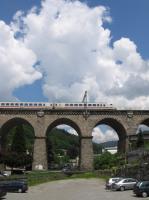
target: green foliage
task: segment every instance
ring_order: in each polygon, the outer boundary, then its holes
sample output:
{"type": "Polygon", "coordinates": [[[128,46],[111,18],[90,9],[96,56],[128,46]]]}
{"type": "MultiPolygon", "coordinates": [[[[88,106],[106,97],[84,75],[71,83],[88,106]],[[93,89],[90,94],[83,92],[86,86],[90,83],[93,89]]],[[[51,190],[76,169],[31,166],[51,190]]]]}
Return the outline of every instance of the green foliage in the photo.
{"type": "Polygon", "coordinates": [[[29,155],[24,154],[26,153],[19,154],[15,152],[10,153],[6,154],[1,157],[1,162],[12,168],[17,167],[24,167],[31,164],[32,162],[32,157],[29,155]]]}
{"type": "Polygon", "coordinates": [[[145,150],[149,150],[149,141],[144,141],[144,146],[145,150]]]}
{"type": "MultiPolygon", "coordinates": [[[[22,126],[24,134],[24,139],[26,147],[26,148],[30,153],[31,155],[33,151],[34,137],[34,132],[32,127],[28,125],[25,124],[23,125],[22,126]]],[[[16,130],[18,126],[13,127],[9,132],[8,131],[7,137],[3,138],[3,143],[7,150],[10,151],[11,151],[12,147],[12,142],[13,144],[14,137],[16,133],[16,130]]]]}
{"type": "Polygon", "coordinates": [[[144,142],[143,133],[141,129],[139,129],[138,138],[137,139],[136,146],[137,148],[144,147],[144,142]]]}
{"type": "Polygon", "coordinates": [[[66,175],[63,173],[58,172],[44,171],[32,171],[31,173],[27,174],[27,177],[29,186],[34,185],[40,184],[46,182],[65,179],[70,179],[83,178],[87,179],[92,178],[99,178],[95,173],[91,172],[73,172],[75,173],[71,176],[70,177],[66,175]]]}
{"type": "Polygon", "coordinates": [[[72,147],[71,145],[67,151],[67,155],[68,155],[70,159],[75,159],[79,154],[79,146],[77,149],[73,144],[72,147]]]}
{"type": "Polygon", "coordinates": [[[27,149],[26,148],[25,136],[23,127],[24,126],[20,125],[16,127],[16,130],[12,140],[11,151],[14,152],[18,153],[19,154],[25,153],[27,149]]]}
{"type": "Polygon", "coordinates": [[[4,155],[1,155],[1,159],[0,162],[5,164],[10,167],[22,167],[31,166],[32,160],[32,147],[30,146],[33,146],[34,137],[32,128],[31,128],[27,125],[19,125],[14,127],[9,131],[9,132],[8,136],[5,141],[6,143],[5,145],[9,146],[9,148],[7,148],[7,150],[4,155]],[[26,154],[28,149],[29,152],[31,153],[28,155],[26,154]]]}
{"type": "Polygon", "coordinates": [[[93,150],[94,154],[101,154],[102,152],[102,148],[101,144],[98,144],[93,142],[93,150]]]}
{"type": "Polygon", "coordinates": [[[107,151],[105,152],[104,153],[100,155],[95,157],[94,160],[94,167],[96,170],[99,169],[110,169],[110,168],[124,164],[124,158],[122,161],[122,157],[118,154],[111,154],[111,153],[107,151]]]}
{"type": "Polygon", "coordinates": [[[50,139],[52,147],[55,152],[55,149],[69,149],[69,147],[71,147],[73,145],[77,147],[79,147],[79,137],[75,135],[70,134],[65,130],[54,128],[48,135],[48,142],[50,139]]]}
{"type": "Polygon", "coordinates": [[[59,156],[55,154],[54,157],[54,163],[58,165],[58,168],[62,168],[66,163],[68,163],[70,158],[66,155],[62,156],[59,156]]]}
{"type": "Polygon", "coordinates": [[[75,135],[70,134],[65,130],[54,128],[48,135],[47,145],[48,153],[48,158],[49,166],[54,160],[54,163],[61,165],[61,166],[69,162],[69,159],[73,159],[77,157],[79,154],[79,145],[80,147],[79,141],[79,137],[75,135]]]}

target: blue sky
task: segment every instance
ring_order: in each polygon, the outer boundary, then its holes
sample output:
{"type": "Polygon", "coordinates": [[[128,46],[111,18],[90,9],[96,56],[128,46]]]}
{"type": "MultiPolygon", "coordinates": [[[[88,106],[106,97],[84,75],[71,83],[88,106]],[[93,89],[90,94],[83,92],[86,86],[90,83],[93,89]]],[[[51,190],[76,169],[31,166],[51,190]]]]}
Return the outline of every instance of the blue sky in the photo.
{"type": "MultiPolygon", "coordinates": [[[[90,6],[92,7],[100,5],[103,5],[110,8],[110,16],[111,14],[113,20],[112,24],[108,25],[108,26],[112,32],[113,38],[114,40],[119,38],[123,36],[128,37],[134,40],[137,45],[140,52],[142,53],[143,57],[148,58],[149,47],[148,42],[149,28],[147,28],[149,25],[149,11],[148,13],[149,5],[149,1],[145,0],[115,0],[81,0],[81,2],[85,2],[86,3],[90,6]]],[[[33,7],[33,6],[37,6],[40,7],[41,1],[42,0],[12,0],[14,1],[6,0],[1,0],[0,5],[0,19],[6,21],[4,22],[10,23],[14,14],[19,10],[27,11],[33,7]]]]}
{"type": "MultiPolygon", "coordinates": [[[[73,0],[72,4],[64,3],[64,0],[46,0],[44,5],[41,9],[41,0],[0,0],[0,97],[0,101],[47,101],[56,102],[81,101],[85,90],[88,90],[89,97],[90,101],[105,101],[121,107],[133,107],[140,106],[141,109],[148,108],[149,102],[149,29],[149,0],[80,0],[81,4],[75,4],[73,0]],[[18,21],[26,34],[23,38],[18,38],[14,35],[22,31],[18,24],[18,21]],[[30,11],[35,5],[40,11],[30,11]],[[20,10],[16,17],[17,21],[14,22],[13,17],[20,10]],[[35,63],[40,64],[34,69],[35,63]],[[88,9],[84,5],[88,4],[88,9]],[[100,6],[104,6],[104,11],[100,6]]],[[[101,125],[100,129],[96,128],[93,132],[96,142],[105,141],[111,139],[117,139],[116,134],[109,128],[101,125]]]]}
{"type": "MultiPolygon", "coordinates": [[[[23,101],[80,101],[83,93],[86,88],[89,91],[90,99],[94,101],[105,100],[114,102],[116,97],[116,100],[117,105],[125,104],[129,106],[133,106],[139,102],[141,106],[149,102],[148,93],[148,82],[149,80],[147,76],[148,72],[149,47],[148,43],[149,27],[149,14],[148,10],[149,6],[149,1],[145,0],[86,0],[82,0],[82,5],[87,4],[90,9],[99,6],[105,6],[106,11],[103,15],[98,17],[101,19],[106,15],[111,18],[111,22],[105,19],[100,26],[101,30],[101,35],[105,34],[106,36],[101,40],[110,40],[109,44],[104,44],[105,51],[103,57],[107,57],[107,53],[108,51],[106,47],[111,48],[114,54],[114,62],[127,64],[130,68],[126,71],[122,71],[118,72],[116,67],[111,66],[111,72],[107,74],[107,67],[104,68],[100,65],[98,70],[92,73],[97,66],[94,62],[96,58],[94,54],[90,57],[84,53],[85,49],[81,49],[77,59],[73,58],[79,48],[79,44],[83,41],[83,32],[79,34],[79,27],[77,27],[78,31],[77,33],[73,30],[67,32],[68,40],[69,40],[64,49],[67,53],[63,54],[63,58],[68,58],[69,55],[70,60],[60,58],[59,60],[55,61],[59,56],[58,52],[60,51],[61,46],[58,46],[54,53],[50,48],[49,48],[44,51],[42,44],[34,45],[41,40],[40,36],[44,37],[44,34],[37,35],[32,29],[34,21],[30,18],[26,23],[30,30],[27,32],[27,36],[24,41],[25,48],[33,50],[31,62],[32,64],[34,61],[41,60],[42,65],[38,67],[41,74],[36,74],[34,79],[30,82],[25,80],[19,82],[11,88],[11,86],[6,94],[3,90],[0,90],[0,95],[1,101],[6,100],[13,100],[17,99],[23,101]],[[135,77],[131,78],[133,71],[130,70],[131,66],[130,62],[126,62],[127,59],[122,56],[123,51],[124,53],[125,43],[128,47],[128,51],[133,52],[133,56],[138,59],[141,57],[141,60],[136,60],[136,62],[146,63],[140,65],[140,70],[134,68],[135,77]],[[86,64],[85,60],[75,62],[75,67],[70,65],[78,59],[81,54],[84,59],[88,59],[88,63],[92,66],[92,72],[90,68],[80,70],[81,66],[86,64]],[[78,46],[71,44],[74,35],[76,43],[78,37],[78,46]],[[147,70],[139,77],[141,67],[147,70]],[[127,80],[120,81],[125,73],[126,73],[127,80]],[[31,34],[38,39],[34,41],[31,41],[31,34]],[[119,73],[114,77],[109,77],[111,73],[119,73]],[[43,52],[38,53],[40,45],[42,48],[43,52]],[[100,74],[106,74],[104,78],[100,77],[100,74]],[[111,79],[107,85],[103,82],[111,79]],[[121,55],[116,55],[122,49],[121,55]],[[114,85],[117,78],[118,77],[117,85],[114,85]],[[110,30],[110,35],[105,31],[110,30]],[[127,38],[127,40],[121,40],[121,38],[127,38]],[[49,66],[52,63],[52,71],[49,66]],[[75,75],[77,71],[79,71],[79,75],[75,75]],[[55,58],[55,60],[50,61],[51,58],[55,58]],[[64,72],[71,70],[68,74],[64,72]],[[61,67],[65,69],[61,72],[61,67]],[[108,85],[113,85],[110,89],[108,85]],[[98,89],[100,94],[96,94],[98,89]],[[53,74],[48,73],[51,70],[53,74]],[[69,79],[70,78],[69,82],[64,79],[69,79]],[[105,89],[101,91],[104,85],[105,89]],[[95,77],[99,72],[99,76],[95,77]],[[71,55],[67,52],[72,52],[71,55]],[[100,81],[96,79],[102,79],[100,81]],[[142,82],[142,88],[140,85],[142,82]],[[129,94],[133,91],[133,94],[129,94]],[[57,78],[52,77],[57,76],[57,78]],[[73,76],[71,73],[72,70],[73,76]]],[[[18,10],[24,11],[25,13],[24,18],[27,19],[29,11],[33,6],[40,8],[41,0],[0,0],[0,19],[10,26],[13,20],[13,17],[18,10]]],[[[94,38],[84,38],[85,42],[90,44],[86,48],[93,47],[92,52],[97,52],[96,48],[100,51],[101,51],[102,46],[96,47],[96,36],[100,40],[96,34],[94,38]],[[93,39],[93,44],[89,41],[93,39]]],[[[54,7],[59,6],[61,10],[66,9],[69,5],[64,6],[64,4],[59,5],[58,3],[52,7],[50,4],[50,0],[46,0],[45,8],[49,6],[49,14],[54,7]]],[[[97,27],[93,24],[94,22],[89,14],[86,20],[89,20],[89,26],[95,27],[95,32],[97,31],[97,27]]],[[[55,49],[57,44],[53,35],[47,40],[53,44],[55,49]]],[[[59,26],[66,24],[68,18],[65,19],[59,26]]],[[[110,60],[100,61],[98,62],[101,63],[111,62],[111,57],[110,60]]],[[[84,8],[85,16],[90,12],[84,8]]],[[[77,7],[74,4],[74,13],[79,11],[77,11],[77,7]]],[[[80,16],[80,21],[83,21],[84,15],[80,16]]],[[[38,16],[42,17],[41,15],[35,14],[38,22],[38,16]]],[[[1,75],[3,72],[3,67],[0,67],[1,75]]],[[[73,8],[71,8],[70,15],[73,13],[73,8]]],[[[42,9],[43,13],[46,13],[46,9],[42,9]]],[[[45,27],[51,25],[46,22],[45,27]]],[[[97,17],[95,11],[93,18],[97,17]]],[[[73,17],[73,22],[75,18],[75,13],[73,17]]],[[[63,41],[66,40],[64,36],[63,41]]],[[[55,27],[54,22],[52,22],[55,27]]]]}

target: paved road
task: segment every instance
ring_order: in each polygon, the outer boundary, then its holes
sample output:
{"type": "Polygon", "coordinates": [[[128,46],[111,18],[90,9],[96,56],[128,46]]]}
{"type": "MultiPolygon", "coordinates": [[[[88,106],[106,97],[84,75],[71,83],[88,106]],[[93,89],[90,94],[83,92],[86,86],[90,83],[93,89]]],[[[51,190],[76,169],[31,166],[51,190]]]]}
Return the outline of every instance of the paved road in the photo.
{"type": "Polygon", "coordinates": [[[43,184],[37,186],[31,187],[30,188],[28,192],[24,194],[16,193],[8,193],[6,197],[2,199],[5,200],[136,200],[140,200],[144,198],[138,198],[134,196],[132,191],[126,191],[122,192],[118,191],[106,191],[104,188],[104,183],[102,180],[96,179],[73,179],[71,180],[66,180],[54,181],[49,183],[43,184]]]}

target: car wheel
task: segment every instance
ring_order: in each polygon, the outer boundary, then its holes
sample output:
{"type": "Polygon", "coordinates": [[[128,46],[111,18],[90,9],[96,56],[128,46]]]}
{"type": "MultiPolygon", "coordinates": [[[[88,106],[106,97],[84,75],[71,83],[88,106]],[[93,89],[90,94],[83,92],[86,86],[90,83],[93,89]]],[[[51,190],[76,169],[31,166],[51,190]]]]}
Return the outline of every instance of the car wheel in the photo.
{"type": "Polygon", "coordinates": [[[18,191],[20,193],[22,193],[23,192],[21,188],[19,188],[18,191]]]}
{"type": "Polygon", "coordinates": [[[147,193],[146,192],[142,192],[142,197],[145,197],[143,198],[147,197],[147,193]]]}
{"type": "Polygon", "coordinates": [[[125,189],[125,187],[121,186],[120,189],[120,191],[124,191],[125,189]]]}

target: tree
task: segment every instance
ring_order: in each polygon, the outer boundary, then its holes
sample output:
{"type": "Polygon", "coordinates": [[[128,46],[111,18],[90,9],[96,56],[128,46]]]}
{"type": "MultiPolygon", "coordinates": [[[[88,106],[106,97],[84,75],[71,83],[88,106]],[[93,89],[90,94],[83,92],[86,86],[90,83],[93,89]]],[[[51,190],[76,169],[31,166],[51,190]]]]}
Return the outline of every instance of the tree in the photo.
{"type": "Polygon", "coordinates": [[[18,153],[19,154],[26,153],[26,149],[27,151],[26,146],[25,135],[24,130],[22,125],[20,125],[16,127],[16,130],[14,136],[12,140],[11,151],[14,152],[18,153]]]}
{"type": "Polygon", "coordinates": [[[136,144],[137,148],[145,147],[144,146],[144,142],[143,133],[141,129],[139,129],[137,140],[136,144]]]}
{"type": "Polygon", "coordinates": [[[12,168],[15,167],[24,167],[30,165],[31,165],[32,161],[32,156],[25,154],[26,153],[19,154],[15,152],[11,152],[13,153],[7,153],[7,154],[2,156],[2,163],[3,163],[12,168]]]}
{"type": "Polygon", "coordinates": [[[67,151],[67,155],[68,155],[70,159],[75,159],[79,154],[79,150],[77,146],[72,145],[72,146],[69,147],[67,151]]]}
{"type": "Polygon", "coordinates": [[[32,156],[26,154],[27,149],[26,146],[26,140],[24,130],[22,125],[18,125],[15,129],[15,131],[13,135],[11,147],[11,152],[7,152],[7,154],[3,155],[3,163],[13,168],[14,167],[23,167],[28,165],[32,163],[32,156]]]}

